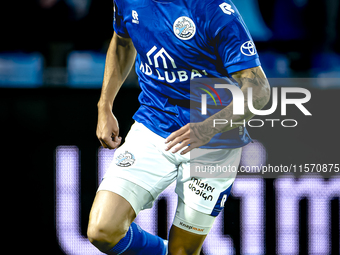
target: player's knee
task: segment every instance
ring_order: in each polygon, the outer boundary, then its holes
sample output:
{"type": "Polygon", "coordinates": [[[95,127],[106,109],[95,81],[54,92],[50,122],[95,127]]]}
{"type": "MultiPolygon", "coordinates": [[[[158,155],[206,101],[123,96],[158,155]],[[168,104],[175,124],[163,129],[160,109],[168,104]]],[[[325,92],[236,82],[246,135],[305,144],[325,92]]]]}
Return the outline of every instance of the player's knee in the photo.
{"type": "Polygon", "coordinates": [[[118,228],[111,227],[111,228],[106,227],[102,227],[98,225],[93,224],[89,224],[87,232],[88,238],[91,243],[100,250],[100,251],[105,252],[109,250],[113,247],[125,236],[128,229],[118,228]]]}

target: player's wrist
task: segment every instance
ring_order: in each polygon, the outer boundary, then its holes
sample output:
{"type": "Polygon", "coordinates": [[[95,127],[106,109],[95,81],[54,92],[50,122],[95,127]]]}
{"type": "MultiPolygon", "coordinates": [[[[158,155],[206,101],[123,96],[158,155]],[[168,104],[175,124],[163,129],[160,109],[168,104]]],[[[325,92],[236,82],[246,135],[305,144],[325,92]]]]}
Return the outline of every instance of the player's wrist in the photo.
{"type": "Polygon", "coordinates": [[[102,99],[101,98],[97,104],[98,111],[107,110],[112,111],[113,105],[113,103],[107,100],[102,99]]]}
{"type": "Polygon", "coordinates": [[[215,119],[211,117],[214,117],[212,116],[209,118],[208,118],[201,123],[207,128],[204,129],[208,131],[205,131],[212,137],[219,133],[221,133],[223,132],[222,128],[218,125],[215,124],[215,119]]]}
{"type": "Polygon", "coordinates": [[[217,128],[213,127],[213,120],[212,122],[209,118],[203,121],[204,122],[197,123],[197,129],[201,137],[205,139],[209,138],[209,140],[216,135],[219,131],[217,128]]]}

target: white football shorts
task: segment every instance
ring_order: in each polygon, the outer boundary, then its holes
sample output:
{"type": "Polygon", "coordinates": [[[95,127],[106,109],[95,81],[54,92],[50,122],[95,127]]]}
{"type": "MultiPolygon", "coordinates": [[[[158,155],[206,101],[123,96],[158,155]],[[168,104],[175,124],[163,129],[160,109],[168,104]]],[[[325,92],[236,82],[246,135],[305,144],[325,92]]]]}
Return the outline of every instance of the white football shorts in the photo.
{"type": "MultiPolygon", "coordinates": [[[[151,131],[141,123],[135,122],[132,126],[125,140],[125,143],[115,151],[113,160],[100,185],[97,191],[104,190],[111,191],[118,194],[126,199],[138,215],[139,211],[147,208],[151,208],[154,201],[160,194],[164,190],[172,183],[176,180],[176,187],[175,191],[180,199],[184,204],[199,213],[215,218],[224,207],[226,200],[230,193],[237,171],[231,172],[227,178],[204,178],[193,175],[190,171],[190,166],[196,166],[205,165],[209,162],[234,169],[238,169],[241,156],[242,148],[230,149],[203,149],[197,148],[186,154],[182,155],[178,152],[174,154],[170,151],[165,151],[165,139],[151,131]]],[[[175,218],[174,225],[180,225],[191,224],[185,219],[181,220],[186,217],[180,215],[180,220],[175,218]]],[[[178,210],[183,213],[185,209],[179,209],[183,207],[179,203],[178,210]]]]}

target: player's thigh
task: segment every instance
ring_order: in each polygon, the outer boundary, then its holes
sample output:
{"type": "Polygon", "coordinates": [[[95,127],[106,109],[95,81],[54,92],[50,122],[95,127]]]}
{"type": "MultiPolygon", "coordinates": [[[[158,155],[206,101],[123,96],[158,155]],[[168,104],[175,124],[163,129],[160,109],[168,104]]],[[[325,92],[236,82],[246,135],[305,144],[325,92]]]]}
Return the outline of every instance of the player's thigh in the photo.
{"type": "Polygon", "coordinates": [[[204,175],[195,174],[192,170],[198,166],[220,165],[222,170],[224,166],[232,166],[237,169],[240,161],[241,149],[221,150],[204,150],[198,149],[196,154],[191,154],[189,160],[181,164],[178,170],[177,182],[176,187],[176,193],[179,195],[176,213],[170,235],[169,244],[169,248],[170,254],[182,255],[187,254],[199,254],[203,243],[206,236],[212,227],[216,217],[222,210],[229,195],[237,173],[218,174],[218,178],[207,173],[204,175]]]}
{"type": "Polygon", "coordinates": [[[135,211],[127,200],[119,195],[110,191],[101,190],[97,192],[97,193],[92,206],[89,219],[88,232],[89,239],[91,239],[108,243],[114,243],[120,240],[124,236],[130,225],[136,216],[135,211]]]}
{"type": "Polygon", "coordinates": [[[226,201],[229,196],[233,183],[236,177],[242,151],[241,147],[236,149],[222,149],[216,150],[198,149],[197,148],[195,154],[191,151],[190,160],[181,164],[178,170],[176,189],[176,192],[186,205],[199,212],[213,216],[217,216],[224,207],[226,201]],[[214,172],[208,172],[207,169],[212,169],[214,172]],[[203,169],[200,173],[199,171],[203,169]]]}
{"type": "MultiPolygon", "coordinates": [[[[153,132],[140,123],[134,123],[126,138],[125,143],[116,150],[112,161],[103,179],[115,179],[117,178],[127,180],[141,187],[149,192],[154,199],[169,185],[177,179],[177,167],[171,158],[167,157],[164,147],[164,139],[153,132]]],[[[113,187],[118,182],[112,182],[113,187]]],[[[106,185],[109,190],[111,185],[106,185]]]]}
{"type": "Polygon", "coordinates": [[[140,123],[135,123],[126,138],[125,143],[116,150],[111,163],[100,185],[91,211],[89,229],[89,233],[106,233],[113,236],[121,230],[126,231],[135,217],[140,211],[151,207],[153,202],[163,190],[175,180],[177,176],[177,167],[163,155],[164,147],[164,139],[155,134],[140,123]]]}

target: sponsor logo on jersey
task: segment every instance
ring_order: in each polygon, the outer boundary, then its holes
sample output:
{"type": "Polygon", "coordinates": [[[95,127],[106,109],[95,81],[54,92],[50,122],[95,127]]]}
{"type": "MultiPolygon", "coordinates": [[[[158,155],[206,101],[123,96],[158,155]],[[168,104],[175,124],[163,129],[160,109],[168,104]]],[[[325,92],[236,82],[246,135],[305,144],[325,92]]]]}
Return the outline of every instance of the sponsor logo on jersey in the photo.
{"type": "Polygon", "coordinates": [[[243,43],[240,49],[242,53],[243,54],[247,56],[252,56],[256,54],[256,49],[254,43],[252,41],[248,41],[244,43],[243,43]]]}
{"type": "Polygon", "coordinates": [[[135,161],[135,158],[133,154],[127,151],[125,151],[125,152],[119,155],[116,160],[116,165],[122,167],[128,167],[132,165],[135,161]]]}
{"type": "Polygon", "coordinates": [[[225,14],[232,15],[230,14],[235,13],[235,11],[230,4],[226,3],[223,3],[219,5],[219,6],[225,14]]]}
{"type": "Polygon", "coordinates": [[[138,13],[134,10],[132,10],[132,16],[133,20],[132,18],[132,23],[139,24],[138,15],[138,13]]]}
{"type": "Polygon", "coordinates": [[[213,193],[215,189],[215,188],[211,186],[207,183],[202,182],[202,180],[201,180],[194,177],[191,178],[192,182],[189,183],[188,187],[194,194],[199,196],[203,198],[204,200],[208,200],[212,201],[213,200],[213,196],[209,193],[213,193]]]}
{"type": "Polygon", "coordinates": [[[184,16],[177,18],[173,25],[173,29],[175,34],[179,39],[184,40],[188,40],[192,38],[195,35],[196,31],[196,27],[193,21],[193,20],[188,17],[184,16]]]}
{"type": "Polygon", "coordinates": [[[146,75],[150,76],[152,75],[156,75],[158,80],[162,81],[166,81],[167,83],[182,82],[186,82],[194,79],[195,78],[200,78],[209,74],[204,70],[198,70],[194,69],[190,70],[178,70],[174,59],[163,47],[160,49],[155,46],[153,46],[146,54],[147,63],[142,61],[140,63],[139,70],[146,75]]]}

